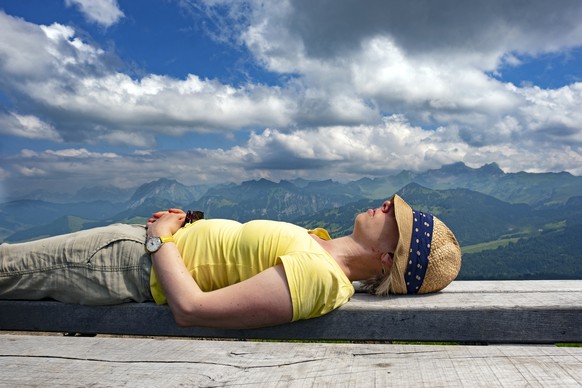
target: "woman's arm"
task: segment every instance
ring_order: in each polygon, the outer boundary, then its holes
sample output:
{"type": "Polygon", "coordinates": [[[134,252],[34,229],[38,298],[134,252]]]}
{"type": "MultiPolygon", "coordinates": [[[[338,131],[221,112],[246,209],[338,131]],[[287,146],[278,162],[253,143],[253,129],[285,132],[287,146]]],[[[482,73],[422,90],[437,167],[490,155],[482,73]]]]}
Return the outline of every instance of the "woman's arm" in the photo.
{"type": "MultiPolygon", "coordinates": [[[[166,242],[158,251],[152,254],[153,265],[175,319],[180,326],[199,326],[229,328],[251,328],[275,325],[292,321],[292,305],[284,268],[280,265],[270,268],[247,280],[224,288],[209,292],[203,292],[189,273],[175,244],[166,242]]],[[[148,236],[171,235],[182,225],[184,218],[183,212],[172,209],[168,212],[158,213],[148,221],[148,236]]]]}

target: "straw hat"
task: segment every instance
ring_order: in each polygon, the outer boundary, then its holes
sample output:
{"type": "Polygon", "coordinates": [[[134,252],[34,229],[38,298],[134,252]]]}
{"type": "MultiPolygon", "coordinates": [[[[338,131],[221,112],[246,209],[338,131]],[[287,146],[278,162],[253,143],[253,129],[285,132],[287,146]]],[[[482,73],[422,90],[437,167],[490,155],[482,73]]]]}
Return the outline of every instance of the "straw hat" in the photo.
{"type": "Polygon", "coordinates": [[[455,237],[449,228],[441,221],[431,214],[413,210],[400,196],[394,195],[392,199],[399,231],[399,240],[394,257],[390,282],[390,292],[396,294],[421,294],[439,291],[444,288],[455,279],[459,272],[461,265],[461,249],[455,237]]]}

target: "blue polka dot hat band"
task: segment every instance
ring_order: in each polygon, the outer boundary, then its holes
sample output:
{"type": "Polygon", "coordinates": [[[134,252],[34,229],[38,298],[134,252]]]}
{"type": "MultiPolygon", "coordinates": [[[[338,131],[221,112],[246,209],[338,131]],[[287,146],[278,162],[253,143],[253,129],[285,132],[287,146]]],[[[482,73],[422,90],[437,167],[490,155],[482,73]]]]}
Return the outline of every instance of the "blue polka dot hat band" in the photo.
{"type": "Polygon", "coordinates": [[[417,294],[424,280],[429,263],[434,224],[433,215],[429,213],[425,213],[413,210],[413,223],[409,259],[404,277],[406,284],[408,294],[417,294]]]}

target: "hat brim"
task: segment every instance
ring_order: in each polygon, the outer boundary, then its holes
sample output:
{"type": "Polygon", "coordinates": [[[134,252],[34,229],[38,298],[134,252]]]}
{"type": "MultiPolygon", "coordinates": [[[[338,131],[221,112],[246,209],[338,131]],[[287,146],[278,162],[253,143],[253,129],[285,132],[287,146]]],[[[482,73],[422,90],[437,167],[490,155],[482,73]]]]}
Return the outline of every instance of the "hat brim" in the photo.
{"type": "Polygon", "coordinates": [[[409,259],[413,222],[413,210],[399,195],[395,195],[391,198],[394,208],[395,216],[399,233],[399,238],[394,256],[394,260],[392,269],[391,280],[391,284],[390,288],[392,293],[397,294],[407,294],[407,288],[404,279],[404,272],[406,270],[409,259]]]}

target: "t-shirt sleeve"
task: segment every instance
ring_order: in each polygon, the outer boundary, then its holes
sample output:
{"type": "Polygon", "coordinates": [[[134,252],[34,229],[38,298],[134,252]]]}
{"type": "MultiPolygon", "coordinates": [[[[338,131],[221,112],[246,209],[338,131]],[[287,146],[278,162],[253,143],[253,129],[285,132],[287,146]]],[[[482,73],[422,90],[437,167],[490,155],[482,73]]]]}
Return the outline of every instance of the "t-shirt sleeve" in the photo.
{"type": "Polygon", "coordinates": [[[337,264],[330,257],[312,253],[298,252],[285,255],[278,258],[284,267],[293,305],[293,321],[321,316],[339,307],[347,302],[354,293],[354,289],[351,283],[337,264]]]}

